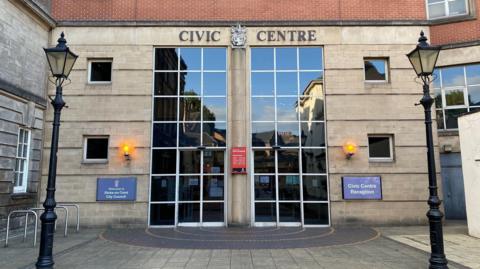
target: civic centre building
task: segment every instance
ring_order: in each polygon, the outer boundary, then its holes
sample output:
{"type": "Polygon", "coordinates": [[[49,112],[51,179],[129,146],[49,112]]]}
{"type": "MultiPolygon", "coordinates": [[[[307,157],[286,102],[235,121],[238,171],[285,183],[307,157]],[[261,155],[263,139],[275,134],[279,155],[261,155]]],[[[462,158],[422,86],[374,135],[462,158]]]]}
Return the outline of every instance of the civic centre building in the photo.
{"type": "MultiPolygon", "coordinates": [[[[52,1],[51,14],[57,25],[50,32],[50,47],[63,31],[69,48],[79,56],[63,92],[68,107],[62,111],[59,144],[56,201],[80,204],[82,224],[93,226],[116,225],[161,227],[184,226],[302,226],[309,227],[353,224],[370,225],[426,223],[428,191],[427,158],[423,107],[417,105],[423,91],[406,56],[417,44],[420,32],[424,31],[432,44],[443,46],[432,88],[436,100],[434,138],[438,177],[443,189],[447,217],[464,219],[463,188],[456,117],[480,109],[480,54],[477,13],[480,1],[468,0],[444,1],[321,1],[189,1],[155,4],[133,0],[112,1],[68,0],[52,1]]],[[[45,195],[53,113],[49,106],[45,115],[44,147],[40,196],[45,195]]],[[[53,95],[56,89],[50,84],[47,95],[53,95]]]]}

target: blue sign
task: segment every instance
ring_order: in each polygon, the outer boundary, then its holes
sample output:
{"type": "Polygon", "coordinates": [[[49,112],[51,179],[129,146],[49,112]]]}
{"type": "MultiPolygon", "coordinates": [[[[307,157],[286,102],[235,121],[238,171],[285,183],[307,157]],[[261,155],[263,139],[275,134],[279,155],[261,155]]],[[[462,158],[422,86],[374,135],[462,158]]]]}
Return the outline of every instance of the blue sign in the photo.
{"type": "Polygon", "coordinates": [[[342,177],[343,193],[343,200],[382,200],[382,194],[381,177],[379,176],[364,177],[345,176],[342,177]]]}
{"type": "Polygon", "coordinates": [[[135,201],[136,199],[137,177],[130,177],[126,178],[97,178],[97,201],[135,201]]]}

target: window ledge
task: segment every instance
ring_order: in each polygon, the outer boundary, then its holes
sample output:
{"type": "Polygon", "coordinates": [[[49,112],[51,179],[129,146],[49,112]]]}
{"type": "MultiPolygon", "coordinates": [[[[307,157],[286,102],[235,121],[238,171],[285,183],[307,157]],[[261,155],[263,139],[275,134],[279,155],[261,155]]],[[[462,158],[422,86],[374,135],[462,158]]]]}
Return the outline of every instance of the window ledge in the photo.
{"type": "Polygon", "coordinates": [[[87,165],[104,164],[108,164],[108,160],[84,160],[80,163],[83,165],[87,165]]]}
{"type": "Polygon", "coordinates": [[[14,200],[28,199],[32,199],[36,198],[36,193],[20,192],[18,193],[12,193],[10,196],[11,199],[14,200]]]}
{"type": "Polygon", "coordinates": [[[432,26],[436,25],[449,24],[447,23],[459,22],[475,20],[477,19],[477,16],[469,14],[465,14],[467,15],[460,15],[456,16],[446,17],[435,19],[428,19],[428,20],[432,26]]]}
{"type": "Polygon", "coordinates": [[[394,163],[394,160],[392,159],[375,159],[369,158],[369,163],[394,163]]]}
{"type": "Polygon", "coordinates": [[[455,136],[459,136],[459,131],[457,130],[438,130],[438,136],[440,137],[455,136]]]}
{"type": "Polygon", "coordinates": [[[366,89],[383,88],[391,88],[391,83],[388,81],[364,81],[364,85],[366,89]]]}
{"type": "Polygon", "coordinates": [[[106,82],[88,82],[87,85],[90,86],[105,86],[112,85],[112,82],[110,81],[106,82]]]}

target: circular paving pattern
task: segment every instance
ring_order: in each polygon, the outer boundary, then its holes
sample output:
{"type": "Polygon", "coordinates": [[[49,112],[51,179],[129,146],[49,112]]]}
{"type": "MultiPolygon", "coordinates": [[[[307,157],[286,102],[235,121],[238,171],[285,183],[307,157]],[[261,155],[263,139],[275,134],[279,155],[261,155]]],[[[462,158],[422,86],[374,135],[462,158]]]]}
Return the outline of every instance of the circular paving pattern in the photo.
{"type": "Polygon", "coordinates": [[[295,248],[330,246],[361,243],[367,241],[375,239],[380,236],[378,232],[370,228],[365,227],[355,228],[351,227],[345,228],[294,228],[288,227],[272,228],[194,228],[178,227],[174,229],[166,228],[134,229],[110,229],[101,234],[101,238],[120,243],[131,245],[147,247],[193,249],[272,249],[295,248]]]}

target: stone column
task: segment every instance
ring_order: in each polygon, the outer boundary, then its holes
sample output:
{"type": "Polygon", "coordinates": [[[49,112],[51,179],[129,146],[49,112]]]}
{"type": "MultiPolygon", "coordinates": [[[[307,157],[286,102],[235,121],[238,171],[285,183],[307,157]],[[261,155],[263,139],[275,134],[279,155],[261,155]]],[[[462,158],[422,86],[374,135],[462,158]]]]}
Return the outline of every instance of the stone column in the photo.
{"type": "MultiPolygon", "coordinates": [[[[248,121],[248,106],[249,98],[247,86],[246,61],[246,49],[242,48],[232,48],[230,56],[230,83],[228,93],[229,116],[228,127],[230,131],[230,141],[228,151],[229,158],[230,160],[231,147],[239,147],[248,145],[248,132],[249,128],[248,121]]],[[[248,225],[250,222],[249,216],[250,206],[250,192],[248,175],[233,175],[228,170],[228,178],[229,182],[228,187],[228,219],[229,225],[248,225]]],[[[247,149],[247,158],[249,153],[247,149]]]]}

